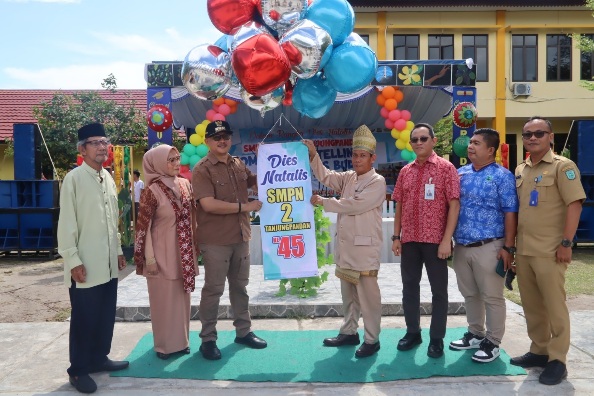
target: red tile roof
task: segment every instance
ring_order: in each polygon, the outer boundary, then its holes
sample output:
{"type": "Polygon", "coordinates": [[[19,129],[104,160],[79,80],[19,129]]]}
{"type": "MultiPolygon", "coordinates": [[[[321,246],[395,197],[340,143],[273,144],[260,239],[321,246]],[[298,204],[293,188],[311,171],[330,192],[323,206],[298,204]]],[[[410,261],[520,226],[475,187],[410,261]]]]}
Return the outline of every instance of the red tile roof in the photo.
{"type": "MultiPolygon", "coordinates": [[[[0,90],[0,142],[8,138],[12,138],[14,123],[33,123],[37,122],[33,114],[33,107],[37,106],[43,102],[49,101],[55,93],[61,93],[67,95],[71,95],[77,92],[83,92],[89,90],[0,90]]],[[[113,100],[121,104],[129,103],[131,100],[135,100],[137,107],[144,112],[146,109],[146,90],[125,90],[121,89],[114,93],[104,90],[96,90],[102,98],[113,100]]]]}

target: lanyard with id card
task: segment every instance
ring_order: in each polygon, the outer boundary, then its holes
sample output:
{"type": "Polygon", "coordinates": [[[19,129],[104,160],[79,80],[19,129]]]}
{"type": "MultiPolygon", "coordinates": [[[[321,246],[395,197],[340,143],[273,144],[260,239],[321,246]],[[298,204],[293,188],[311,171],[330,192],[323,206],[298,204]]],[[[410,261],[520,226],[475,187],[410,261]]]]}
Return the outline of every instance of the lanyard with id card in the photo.
{"type": "Polygon", "coordinates": [[[425,183],[425,194],[424,198],[427,200],[434,200],[435,192],[435,186],[436,185],[432,184],[432,179],[430,176],[429,181],[426,185],[425,183]]]}
{"type": "Polygon", "coordinates": [[[538,204],[538,200],[539,194],[536,188],[538,181],[539,183],[542,179],[542,175],[534,178],[535,183],[535,187],[534,188],[530,193],[529,206],[534,206],[535,208],[538,204]]]}

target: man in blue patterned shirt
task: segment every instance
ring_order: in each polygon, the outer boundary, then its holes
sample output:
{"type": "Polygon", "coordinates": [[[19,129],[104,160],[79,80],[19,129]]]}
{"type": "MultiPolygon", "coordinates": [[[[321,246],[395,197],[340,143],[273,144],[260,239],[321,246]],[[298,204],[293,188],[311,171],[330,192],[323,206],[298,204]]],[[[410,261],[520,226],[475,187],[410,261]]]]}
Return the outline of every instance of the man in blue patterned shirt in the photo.
{"type": "Polygon", "coordinates": [[[458,169],[461,187],[459,220],[454,235],[456,245],[454,251],[454,269],[456,273],[459,290],[464,297],[468,324],[468,330],[462,338],[450,343],[450,349],[456,350],[479,349],[471,356],[474,361],[485,363],[497,359],[499,355],[499,346],[505,330],[506,307],[503,295],[504,271],[511,267],[515,250],[518,204],[514,176],[509,170],[495,163],[495,155],[500,143],[499,133],[493,129],[483,128],[475,131],[468,148],[468,158],[472,163],[458,169]]]}

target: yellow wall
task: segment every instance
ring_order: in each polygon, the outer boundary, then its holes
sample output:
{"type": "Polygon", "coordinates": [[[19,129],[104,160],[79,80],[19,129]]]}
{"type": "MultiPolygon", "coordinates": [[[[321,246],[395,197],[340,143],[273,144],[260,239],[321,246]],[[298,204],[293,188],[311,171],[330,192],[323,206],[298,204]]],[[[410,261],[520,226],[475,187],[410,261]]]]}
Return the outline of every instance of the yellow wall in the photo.
{"type": "Polygon", "coordinates": [[[12,156],[8,157],[5,156],[5,150],[7,146],[6,144],[0,144],[0,180],[14,180],[14,165],[12,156]]]}
{"type": "MultiPolygon", "coordinates": [[[[414,34],[420,37],[420,59],[428,59],[428,34],[446,34],[454,36],[455,59],[462,59],[462,35],[467,34],[487,34],[489,38],[489,82],[477,82],[477,106],[479,117],[478,124],[495,127],[503,134],[519,134],[525,121],[531,116],[538,115],[551,119],[556,133],[568,133],[573,119],[594,119],[594,92],[585,89],[580,86],[580,51],[574,47],[572,51],[572,82],[546,82],[546,34],[594,33],[594,20],[591,11],[512,11],[478,10],[464,11],[460,9],[449,11],[440,10],[385,12],[385,27],[376,13],[357,13],[355,31],[361,34],[369,34],[371,47],[386,55],[385,59],[393,59],[393,34],[414,34]],[[511,76],[511,34],[538,34],[538,82],[529,82],[532,86],[532,96],[514,97],[511,76]],[[378,35],[384,35],[385,48],[377,48],[378,35]],[[502,43],[498,45],[498,30],[502,43]]],[[[520,135],[516,139],[518,146],[518,160],[523,156],[520,135]]]]}

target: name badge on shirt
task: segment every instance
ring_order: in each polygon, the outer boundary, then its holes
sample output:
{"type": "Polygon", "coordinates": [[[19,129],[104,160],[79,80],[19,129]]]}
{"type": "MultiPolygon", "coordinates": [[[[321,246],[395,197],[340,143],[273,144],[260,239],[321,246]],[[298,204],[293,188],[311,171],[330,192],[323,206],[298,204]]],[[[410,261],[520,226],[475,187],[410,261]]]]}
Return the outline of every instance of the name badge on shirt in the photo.
{"type": "Polygon", "coordinates": [[[530,193],[529,207],[530,206],[537,206],[538,204],[538,196],[539,194],[537,190],[532,190],[530,193]]]}
{"type": "Polygon", "coordinates": [[[430,178],[429,181],[429,183],[425,184],[425,199],[428,200],[434,200],[435,190],[435,186],[436,185],[432,184],[432,178],[430,178]]]}

